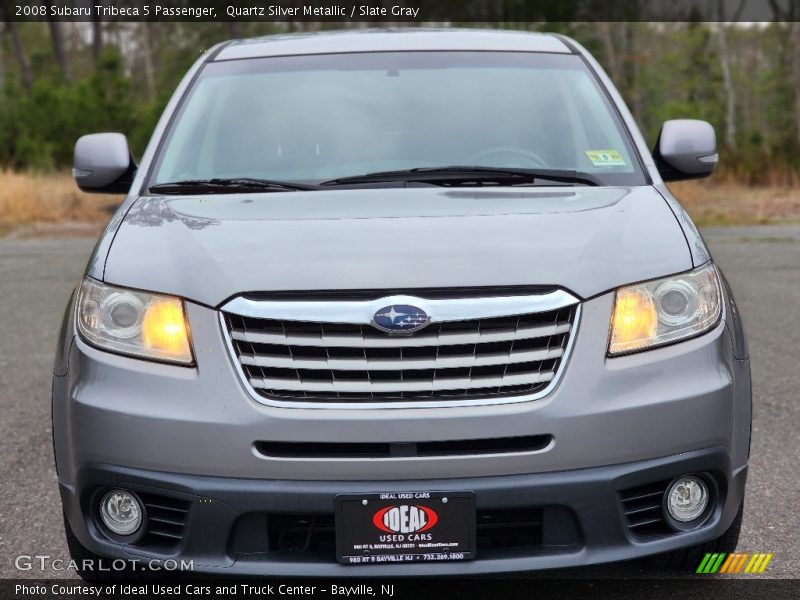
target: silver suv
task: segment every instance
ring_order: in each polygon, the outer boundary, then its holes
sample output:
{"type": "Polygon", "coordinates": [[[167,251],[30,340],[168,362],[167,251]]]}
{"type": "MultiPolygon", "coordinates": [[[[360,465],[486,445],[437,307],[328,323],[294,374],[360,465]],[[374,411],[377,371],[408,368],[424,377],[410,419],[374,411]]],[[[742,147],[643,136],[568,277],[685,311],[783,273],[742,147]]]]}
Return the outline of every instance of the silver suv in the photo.
{"type": "Polygon", "coordinates": [[[122,134],[87,135],[76,143],[74,173],[82,190],[128,194],[97,246],[66,311],[53,382],[54,445],[67,534],[73,558],[124,559],[156,565],[172,559],[210,573],[353,576],[487,573],[573,566],[662,554],[676,565],[704,551],[731,551],[739,536],[749,452],[751,397],[748,353],[734,299],[694,225],[663,181],[708,176],[717,162],[714,131],[705,121],[667,121],[651,153],[620,96],[595,60],[577,42],[553,34],[409,30],[273,37],[220,44],[197,61],[171,99],[138,166],[122,134]]]}

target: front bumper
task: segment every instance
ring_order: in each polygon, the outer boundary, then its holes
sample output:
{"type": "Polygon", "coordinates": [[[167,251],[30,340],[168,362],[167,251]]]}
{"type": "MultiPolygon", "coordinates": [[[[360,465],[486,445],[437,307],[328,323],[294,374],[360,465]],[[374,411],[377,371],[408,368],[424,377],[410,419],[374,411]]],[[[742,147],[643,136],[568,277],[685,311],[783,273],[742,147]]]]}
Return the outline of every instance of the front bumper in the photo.
{"type": "Polygon", "coordinates": [[[727,310],[719,326],[694,340],[610,360],[605,354],[614,294],[607,294],[582,302],[582,316],[571,355],[557,386],[545,399],[514,404],[416,409],[312,409],[269,407],[255,401],[241,385],[224,343],[217,310],[187,302],[197,362],[196,368],[169,366],[110,354],[88,346],[68,330],[66,338],[72,338],[65,374],[53,378],[53,429],[57,469],[66,513],[75,534],[88,549],[107,557],[175,558],[193,561],[195,571],[253,575],[369,575],[468,574],[565,567],[620,560],[664,552],[714,539],[728,528],[742,502],[749,449],[751,407],[749,362],[736,356],[727,310]],[[334,499],[338,493],[475,490],[479,519],[522,511],[539,526],[526,543],[479,544],[475,561],[355,566],[341,566],[322,542],[314,552],[288,553],[279,543],[279,525],[299,515],[332,526],[334,499]],[[631,530],[622,505],[625,495],[638,486],[664,485],[678,475],[701,472],[714,484],[716,507],[700,528],[680,534],[656,525],[645,536],[631,530]],[[97,493],[118,485],[180,509],[181,516],[166,542],[125,545],[111,540],[95,523],[97,493]],[[485,441],[541,435],[552,441],[542,448],[496,452],[455,452],[447,455],[367,457],[265,455],[258,450],[261,442],[322,444],[329,448],[341,444],[456,442],[478,450],[485,441]]]}
{"type": "Polygon", "coordinates": [[[664,458],[597,468],[531,475],[393,482],[355,481],[266,481],[171,474],[95,464],[80,469],[76,486],[61,485],[62,500],[72,529],[84,545],[102,556],[148,561],[153,559],[193,561],[193,571],[226,575],[357,576],[459,575],[568,567],[629,559],[695,545],[718,537],[730,526],[743,499],[747,467],[732,470],[729,456],[724,448],[712,448],[664,458]],[[534,541],[517,544],[506,538],[500,543],[480,543],[475,561],[353,566],[338,565],[330,539],[321,534],[309,548],[290,551],[278,543],[276,527],[286,523],[287,515],[316,515],[317,524],[332,518],[336,494],[407,490],[475,490],[478,516],[536,509],[541,518],[541,529],[534,541]],[[630,527],[622,502],[629,490],[666,481],[685,473],[702,473],[712,484],[713,508],[702,525],[692,531],[676,532],[665,525],[649,528],[646,533],[630,527]],[[97,494],[110,487],[122,487],[138,493],[157,505],[179,502],[187,510],[183,529],[171,547],[153,544],[146,534],[139,543],[128,545],[112,541],[95,522],[97,494]]]}

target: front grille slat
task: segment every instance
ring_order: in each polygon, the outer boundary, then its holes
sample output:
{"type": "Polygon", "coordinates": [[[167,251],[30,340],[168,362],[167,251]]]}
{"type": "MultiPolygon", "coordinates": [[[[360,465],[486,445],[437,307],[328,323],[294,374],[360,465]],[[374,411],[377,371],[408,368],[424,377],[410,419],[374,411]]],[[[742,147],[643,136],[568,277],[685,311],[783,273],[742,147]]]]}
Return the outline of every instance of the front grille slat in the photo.
{"type": "Polygon", "coordinates": [[[451,404],[489,398],[530,396],[544,393],[558,374],[569,348],[579,309],[578,304],[532,313],[495,317],[498,298],[486,298],[488,317],[436,322],[412,335],[389,335],[366,324],[278,319],[222,313],[226,335],[241,374],[256,397],[298,403],[315,403],[339,406],[343,403],[383,403],[411,401],[413,405],[441,401],[451,404]]]}
{"type": "Polygon", "coordinates": [[[171,531],[159,529],[159,528],[154,526],[148,530],[148,534],[151,535],[167,538],[178,541],[182,540],[183,537],[181,533],[175,533],[171,531]]]}
{"type": "Polygon", "coordinates": [[[146,506],[150,509],[155,509],[161,511],[172,511],[172,512],[185,514],[187,511],[187,509],[180,507],[172,506],[168,506],[161,503],[147,503],[146,506]]]}
{"type": "Polygon", "coordinates": [[[650,525],[663,523],[663,518],[659,517],[654,517],[639,521],[630,523],[629,527],[632,528],[644,527],[650,525]]]}
{"type": "Polygon", "coordinates": [[[322,334],[318,335],[304,334],[285,334],[256,331],[247,331],[237,328],[231,329],[231,337],[235,340],[253,343],[298,346],[332,347],[379,348],[434,346],[477,344],[510,340],[543,338],[570,332],[570,323],[559,323],[553,325],[496,331],[484,332],[477,331],[465,333],[451,332],[434,335],[421,334],[409,337],[393,337],[385,335],[381,337],[363,337],[357,333],[353,335],[322,334]]]}
{"type": "Polygon", "coordinates": [[[408,379],[386,382],[366,380],[356,381],[332,379],[324,382],[270,378],[254,378],[249,381],[256,389],[322,392],[362,393],[381,392],[421,392],[427,390],[439,391],[463,389],[475,389],[534,384],[552,379],[554,372],[547,372],[475,378],[437,377],[426,379],[408,379]]]}
{"type": "Polygon", "coordinates": [[[661,497],[663,494],[663,489],[655,491],[644,493],[634,496],[626,497],[625,502],[631,502],[647,498],[654,497],[661,497]]]}
{"type": "Polygon", "coordinates": [[[624,512],[626,516],[634,515],[650,511],[660,511],[661,507],[660,502],[658,505],[650,506],[645,506],[640,508],[636,508],[628,509],[626,508],[624,512]]]}
{"type": "Polygon", "coordinates": [[[411,370],[440,369],[514,364],[560,358],[564,352],[559,348],[509,353],[491,353],[480,355],[476,354],[451,356],[435,356],[431,359],[419,358],[378,359],[366,358],[361,359],[333,358],[307,358],[307,359],[268,355],[240,355],[240,364],[247,365],[291,369],[372,370],[411,370]]]}
{"type": "Polygon", "coordinates": [[[163,516],[149,516],[149,521],[162,524],[183,527],[184,523],[183,518],[174,518],[163,516]]]}

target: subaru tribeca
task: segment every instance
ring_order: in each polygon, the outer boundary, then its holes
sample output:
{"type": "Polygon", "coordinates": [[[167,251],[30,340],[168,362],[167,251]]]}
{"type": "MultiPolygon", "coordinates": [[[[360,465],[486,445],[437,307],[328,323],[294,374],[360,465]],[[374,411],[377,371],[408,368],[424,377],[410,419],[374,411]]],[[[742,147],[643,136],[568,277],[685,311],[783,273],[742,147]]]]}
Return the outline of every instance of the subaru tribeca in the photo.
{"type": "Polygon", "coordinates": [[[172,97],[138,165],[121,133],[88,134],[76,143],[73,172],[81,190],[128,194],[100,239],[66,311],[53,377],[54,446],[69,547],[74,558],[183,561],[196,571],[253,575],[452,575],[566,567],[658,555],[677,565],[701,551],[732,551],[740,528],[749,450],[751,399],[748,353],[734,297],[695,227],[663,182],[710,175],[717,161],[714,131],[706,122],[686,119],[666,121],[651,152],[621,98],[596,61],[577,43],[562,36],[508,32],[408,30],[280,36],[219,44],[197,61],[172,97]]]}

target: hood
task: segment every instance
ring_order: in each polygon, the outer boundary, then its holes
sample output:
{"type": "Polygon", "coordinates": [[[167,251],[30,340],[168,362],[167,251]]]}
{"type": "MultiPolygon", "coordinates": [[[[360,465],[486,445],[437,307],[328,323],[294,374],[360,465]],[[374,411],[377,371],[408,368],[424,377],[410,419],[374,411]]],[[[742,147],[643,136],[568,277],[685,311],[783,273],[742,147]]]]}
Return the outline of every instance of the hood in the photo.
{"type": "Polygon", "coordinates": [[[692,268],[691,254],[681,229],[663,198],[652,187],[620,188],[507,188],[496,190],[426,188],[341,190],[185,197],[142,197],[132,206],[117,231],[106,260],[104,278],[108,283],[178,295],[213,307],[240,293],[272,291],[393,289],[533,285],[560,286],[585,299],[623,284],[654,278],[692,268]]]}

